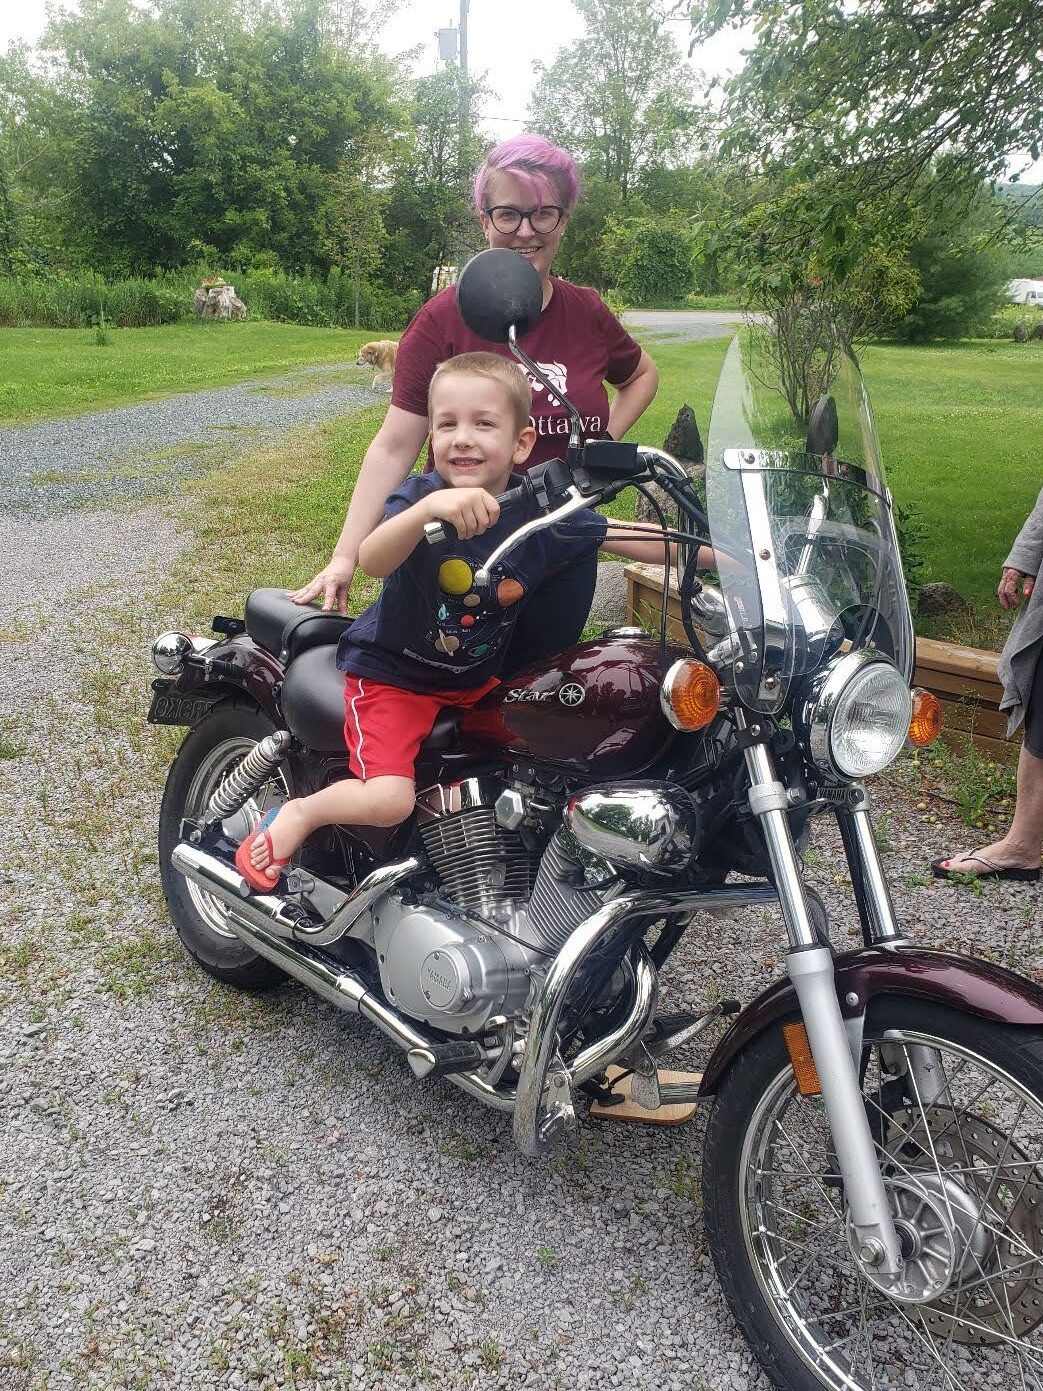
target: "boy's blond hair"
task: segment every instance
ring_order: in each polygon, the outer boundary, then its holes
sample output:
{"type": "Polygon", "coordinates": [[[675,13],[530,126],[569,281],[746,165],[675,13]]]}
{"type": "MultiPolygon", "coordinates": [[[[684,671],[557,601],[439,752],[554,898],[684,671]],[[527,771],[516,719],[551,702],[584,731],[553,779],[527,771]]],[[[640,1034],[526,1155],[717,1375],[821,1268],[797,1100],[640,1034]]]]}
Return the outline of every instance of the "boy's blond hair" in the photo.
{"type": "Polygon", "coordinates": [[[526,376],[513,361],[488,352],[472,352],[458,355],[439,364],[432,375],[428,395],[428,416],[430,424],[432,413],[432,400],[436,384],[442,376],[451,374],[482,377],[496,381],[506,388],[515,419],[516,427],[519,432],[529,423],[532,407],[532,391],[526,376]]]}

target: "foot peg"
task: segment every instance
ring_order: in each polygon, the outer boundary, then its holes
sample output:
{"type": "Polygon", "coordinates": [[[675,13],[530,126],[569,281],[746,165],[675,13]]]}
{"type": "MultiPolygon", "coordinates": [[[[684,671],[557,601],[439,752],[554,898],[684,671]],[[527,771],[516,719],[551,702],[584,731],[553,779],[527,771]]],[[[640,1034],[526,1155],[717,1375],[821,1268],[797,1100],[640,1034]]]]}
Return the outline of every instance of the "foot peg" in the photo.
{"type": "Polygon", "coordinates": [[[701,1015],[682,1013],[657,1016],[652,1030],[643,1041],[646,1049],[653,1057],[659,1057],[683,1046],[698,1036],[716,1020],[739,1013],[740,1001],[726,998],[701,1015]]]}
{"type": "Polygon", "coordinates": [[[436,1043],[411,1048],[407,1054],[407,1062],[417,1078],[440,1077],[474,1070],[486,1061],[486,1052],[477,1042],[461,1041],[446,1043],[436,1043]]]}

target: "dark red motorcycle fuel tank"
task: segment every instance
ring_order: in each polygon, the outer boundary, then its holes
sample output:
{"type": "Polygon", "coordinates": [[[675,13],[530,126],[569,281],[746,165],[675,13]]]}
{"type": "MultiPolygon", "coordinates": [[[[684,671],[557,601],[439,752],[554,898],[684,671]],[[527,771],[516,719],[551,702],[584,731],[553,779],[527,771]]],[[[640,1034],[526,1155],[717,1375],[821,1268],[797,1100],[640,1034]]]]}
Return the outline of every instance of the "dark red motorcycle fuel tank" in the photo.
{"type": "MultiPolygon", "coordinates": [[[[635,774],[655,762],[676,735],[660,708],[659,693],[663,673],[659,643],[646,638],[608,636],[571,647],[502,681],[460,722],[458,748],[479,756],[493,747],[597,778],[635,774]]],[[[668,651],[667,666],[683,653],[668,651]]]]}

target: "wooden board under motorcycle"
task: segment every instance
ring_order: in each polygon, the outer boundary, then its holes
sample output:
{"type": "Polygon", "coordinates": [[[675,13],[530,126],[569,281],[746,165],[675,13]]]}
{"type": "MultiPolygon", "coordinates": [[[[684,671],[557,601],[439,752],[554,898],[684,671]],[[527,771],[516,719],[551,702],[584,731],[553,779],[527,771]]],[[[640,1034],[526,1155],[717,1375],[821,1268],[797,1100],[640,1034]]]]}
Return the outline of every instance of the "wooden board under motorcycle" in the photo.
{"type": "MultiPolygon", "coordinates": [[[[682,597],[706,624],[689,636],[699,656],[622,628],[512,675],[463,718],[441,720],[421,751],[415,816],[394,830],[330,829],[306,844],[277,892],[252,895],[234,868],[234,849],[270,805],[344,777],[343,684],[335,665],[336,640],[349,620],[295,607],[281,590],[255,590],[241,619],[215,619],[216,639],[167,634],[157,641],[151,721],[191,726],[167,778],[159,831],[162,880],[175,929],[201,967],[227,984],[260,989],[290,975],[342,1009],[360,1013],[400,1046],[417,1078],[443,1077],[511,1117],[516,1144],[534,1157],[576,1132],[578,1096],[604,1096],[609,1064],[632,1070],[634,1098],[649,1109],[680,1098],[659,1080],[658,1062],[738,1006],[725,1002],[698,1016],[658,1012],[658,972],[693,920],[723,907],[777,903],[788,936],[787,975],[733,1018],[709,1059],[697,1097],[712,1106],[702,1160],[706,1232],[731,1310],[768,1375],[779,1388],[1043,1388],[1043,990],[993,963],[912,946],[896,922],[862,784],[829,761],[851,683],[880,685],[874,720],[909,688],[896,659],[846,643],[832,647],[773,715],[747,699],[727,602],[682,582],[682,597]],[[834,955],[822,906],[802,882],[798,849],[816,815],[837,817],[866,946],[834,955]]],[[[682,470],[665,454],[623,449],[577,452],[541,498],[546,514],[614,495],[623,482],[656,478],[679,505],[689,535],[699,531],[700,502],[682,470]]],[[[828,536],[820,506],[807,535],[828,536]]],[[[525,321],[515,298],[507,322],[525,321]]]]}

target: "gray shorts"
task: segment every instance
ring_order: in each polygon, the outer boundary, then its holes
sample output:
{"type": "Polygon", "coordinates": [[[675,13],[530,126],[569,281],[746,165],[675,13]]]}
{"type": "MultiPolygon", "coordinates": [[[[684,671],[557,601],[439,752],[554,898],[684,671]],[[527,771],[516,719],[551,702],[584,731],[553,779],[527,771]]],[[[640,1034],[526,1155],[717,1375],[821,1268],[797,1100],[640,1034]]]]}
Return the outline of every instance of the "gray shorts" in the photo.
{"type": "Polygon", "coordinates": [[[1031,688],[1028,700],[1024,725],[1024,746],[1031,754],[1043,760],[1043,650],[1037,660],[1031,688]]]}

